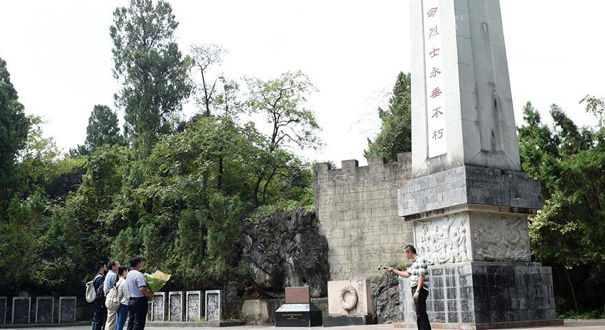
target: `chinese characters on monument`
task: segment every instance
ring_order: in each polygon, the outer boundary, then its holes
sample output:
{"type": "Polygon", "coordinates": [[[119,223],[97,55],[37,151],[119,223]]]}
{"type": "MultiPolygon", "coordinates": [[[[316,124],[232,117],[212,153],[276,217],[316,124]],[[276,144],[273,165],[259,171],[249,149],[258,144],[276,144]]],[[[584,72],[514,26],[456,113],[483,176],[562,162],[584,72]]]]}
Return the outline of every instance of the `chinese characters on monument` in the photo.
{"type": "Polygon", "coordinates": [[[439,0],[427,0],[423,2],[424,17],[423,22],[425,54],[426,86],[427,90],[426,101],[426,108],[428,135],[428,156],[433,157],[441,155],[446,153],[445,115],[444,96],[444,87],[442,75],[443,71],[442,41],[440,33],[441,27],[439,4],[439,0]]]}

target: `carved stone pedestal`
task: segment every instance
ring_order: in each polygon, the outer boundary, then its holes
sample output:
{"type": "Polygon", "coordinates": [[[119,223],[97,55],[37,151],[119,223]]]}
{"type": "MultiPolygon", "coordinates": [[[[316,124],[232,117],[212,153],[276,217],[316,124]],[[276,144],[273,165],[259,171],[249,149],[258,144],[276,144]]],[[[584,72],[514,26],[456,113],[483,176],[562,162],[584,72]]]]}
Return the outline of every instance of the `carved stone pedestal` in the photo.
{"type": "MultiPolygon", "coordinates": [[[[427,312],[430,322],[447,329],[482,329],[556,323],[551,268],[531,262],[527,218],[541,207],[540,184],[528,178],[524,172],[469,166],[462,166],[410,180],[407,186],[399,190],[399,211],[406,221],[412,221],[414,226],[414,243],[418,253],[432,264],[429,268],[429,294],[427,302],[427,312]]],[[[408,282],[403,279],[400,283],[400,296],[404,323],[399,325],[414,327],[416,318],[408,282]]]]}

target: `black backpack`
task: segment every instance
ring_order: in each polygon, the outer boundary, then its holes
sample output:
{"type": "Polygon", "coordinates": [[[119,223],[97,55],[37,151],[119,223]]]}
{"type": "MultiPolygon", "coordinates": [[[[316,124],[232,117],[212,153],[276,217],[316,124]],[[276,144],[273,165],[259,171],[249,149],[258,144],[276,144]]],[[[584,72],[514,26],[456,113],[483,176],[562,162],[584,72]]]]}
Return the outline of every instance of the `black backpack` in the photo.
{"type": "Polygon", "coordinates": [[[102,277],[102,279],[101,284],[97,287],[96,292],[95,303],[97,303],[103,306],[105,305],[105,301],[106,297],[104,290],[104,277],[102,277]]]}

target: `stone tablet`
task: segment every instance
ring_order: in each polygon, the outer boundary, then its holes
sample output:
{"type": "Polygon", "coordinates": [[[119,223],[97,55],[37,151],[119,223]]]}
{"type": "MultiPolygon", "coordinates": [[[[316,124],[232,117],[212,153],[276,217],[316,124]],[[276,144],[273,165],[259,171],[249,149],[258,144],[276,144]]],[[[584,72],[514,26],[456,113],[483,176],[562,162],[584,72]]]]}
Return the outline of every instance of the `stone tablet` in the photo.
{"type": "Polygon", "coordinates": [[[36,297],[36,305],[35,324],[49,324],[53,323],[54,307],[54,297],[36,297]]]}
{"type": "Polygon", "coordinates": [[[151,307],[151,321],[165,321],[166,303],[166,296],[164,292],[155,292],[155,297],[152,302],[151,307]]]}
{"type": "Polygon", "coordinates": [[[202,297],[201,291],[186,291],[186,303],[187,301],[186,310],[186,322],[197,322],[201,319],[202,315],[202,304],[201,295],[202,297]]]}
{"type": "Polygon", "coordinates": [[[0,324],[6,324],[6,319],[7,301],[7,297],[0,297],[0,324]]]}
{"type": "Polygon", "coordinates": [[[176,321],[183,322],[184,302],[184,297],[181,291],[175,292],[169,292],[168,307],[169,316],[168,319],[170,321],[176,321]]]}
{"type": "Polygon", "coordinates": [[[329,315],[367,315],[372,313],[372,298],[370,280],[352,280],[348,281],[328,281],[328,303],[329,315]]]}
{"type": "Polygon", "coordinates": [[[13,297],[12,320],[12,324],[26,324],[30,323],[31,299],[31,297],[13,297]]]}
{"type": "Polygon", "coordinates": [[[66,297],[59,297],[59,312],[58,323],[76,323],[76,317],[77,297],[73,296],[68,296],[66,297]]]}
{"type": "Polygon", "coordinates": [[[210,322],[214,321],[215,322],[220,321],[221,315],[221,290],[209,290],[205,292],[205,303],[206,307],[205,312],[205,321],[210,322]]]}
{"type": "Polygon", "coordinates": [[[310,304],[310,288],[307,286],[303,287],[289,287],[285,288],[285,304],[310,304]]]}

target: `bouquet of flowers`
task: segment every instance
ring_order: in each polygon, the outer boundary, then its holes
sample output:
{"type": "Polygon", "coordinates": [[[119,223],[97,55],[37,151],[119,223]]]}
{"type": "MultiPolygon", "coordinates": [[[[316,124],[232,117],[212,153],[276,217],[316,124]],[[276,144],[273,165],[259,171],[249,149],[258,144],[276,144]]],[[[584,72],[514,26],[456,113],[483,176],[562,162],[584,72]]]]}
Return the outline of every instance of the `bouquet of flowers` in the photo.
{"type": "Polygon", "coordinates": [[[163,288],[169,279],[170,279],[171,275],[167,274],[164,273],[158,270],[156,270],[153,274],[149,274],[145,273],[144,277],[147,283],[147,286],[150,291],[154,293],[157,292],[163,288]]]}

